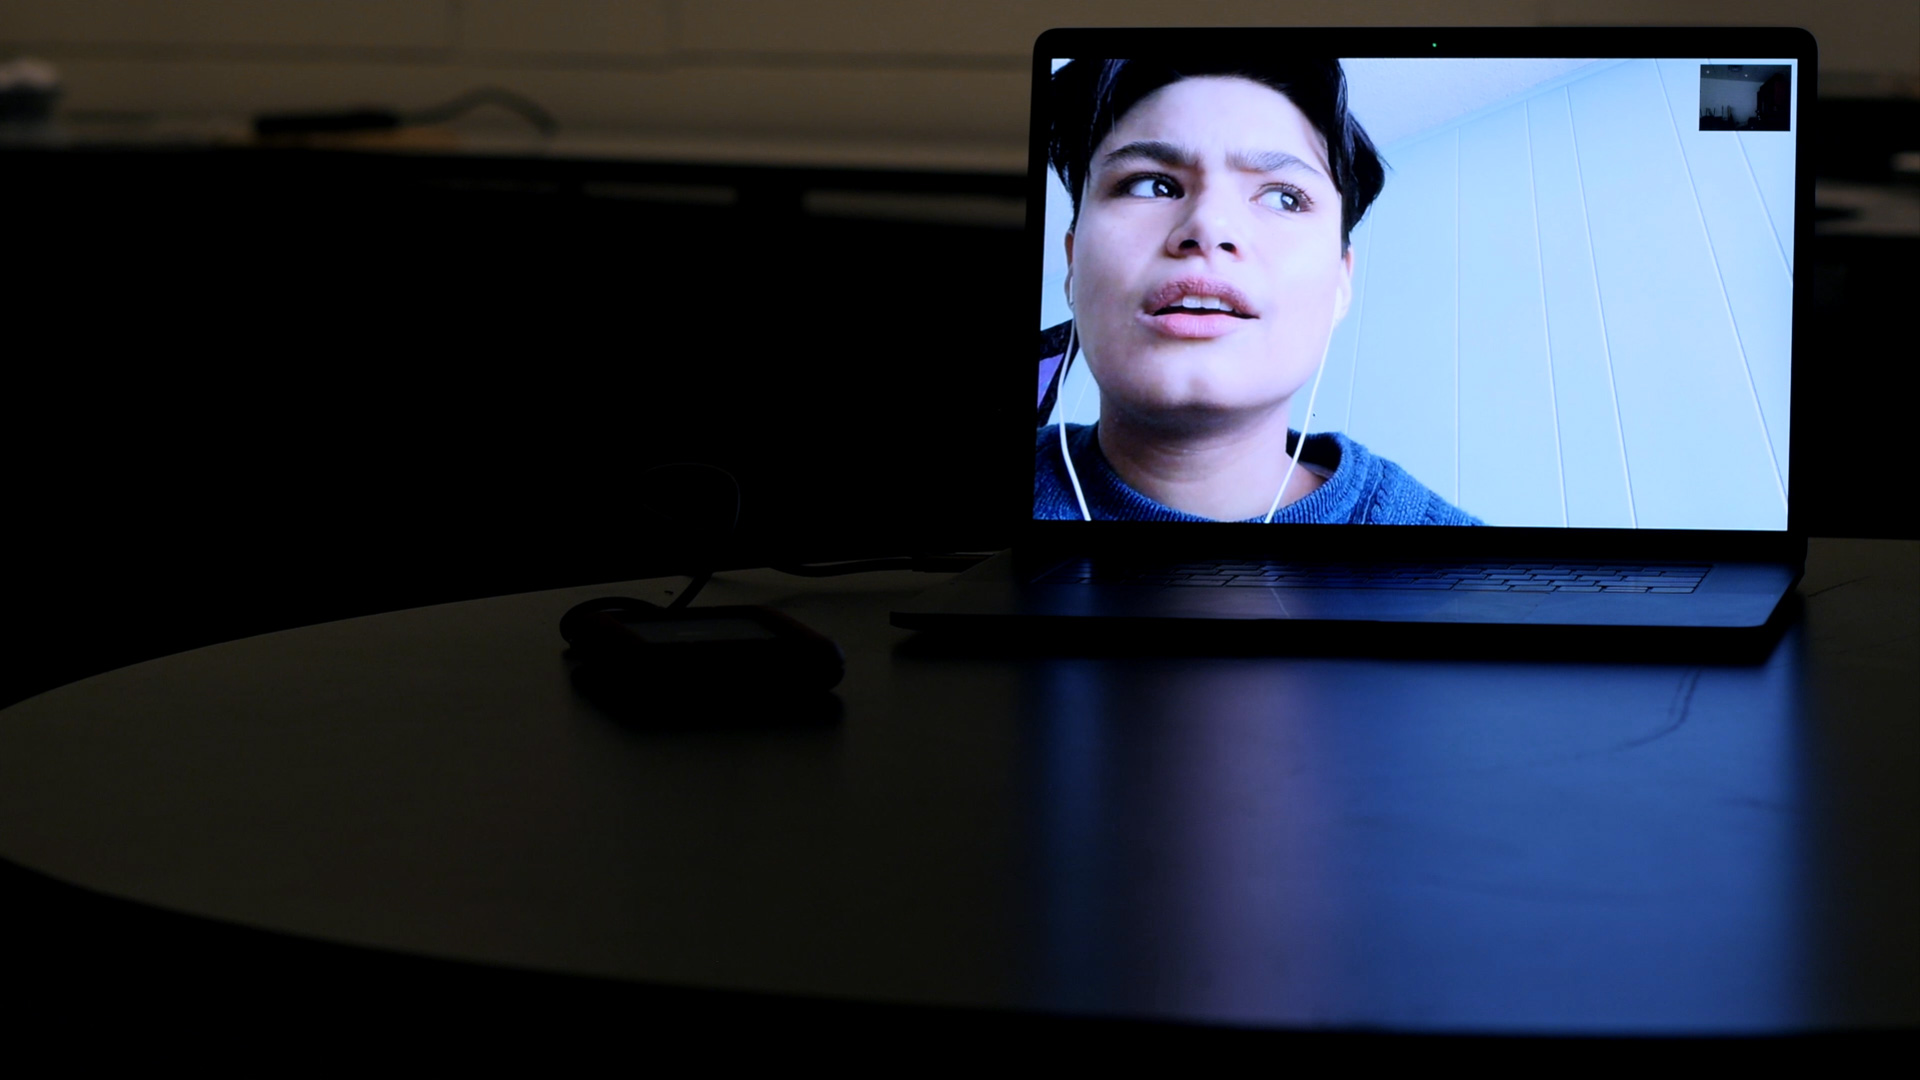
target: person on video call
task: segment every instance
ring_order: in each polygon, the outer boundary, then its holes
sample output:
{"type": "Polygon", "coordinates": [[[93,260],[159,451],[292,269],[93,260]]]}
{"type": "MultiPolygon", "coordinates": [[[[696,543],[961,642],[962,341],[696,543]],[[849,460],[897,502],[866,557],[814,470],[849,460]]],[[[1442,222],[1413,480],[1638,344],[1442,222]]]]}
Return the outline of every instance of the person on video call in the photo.
{"type": "Polygon", "coordinates": [[[1384,183],[1384,168],[1367,135],[1347,112],[1344,75],[1337,60],[1197,63],[1080,59],[1054,73],[1050,163],[1073,200],[1074,218],[1065,240],[1071,322],[1043,333],[1043,358],[1067,354],[1046,396],[1053,397],[1077,353],[1099,389],[1100,420],[1094,425],[1047,426],[1037,432],[1034,516],[1040,519],[1464,525],[1481,523],[1340,432],[1298,436],[1287,424],[1293,397],[1314,391],[1334,327],[1349,309],[1353,265],[1348,236],[1384,183]]]}

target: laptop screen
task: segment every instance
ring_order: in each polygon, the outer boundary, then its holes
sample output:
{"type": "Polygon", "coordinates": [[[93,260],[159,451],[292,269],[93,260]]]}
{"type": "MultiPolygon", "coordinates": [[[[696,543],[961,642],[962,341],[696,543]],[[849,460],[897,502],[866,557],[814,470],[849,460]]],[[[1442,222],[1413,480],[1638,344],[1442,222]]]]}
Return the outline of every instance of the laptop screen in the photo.
{"type": "Polygon", "coordinates": [[[1037,385],[1034,518],[1041,520],[1470,525],[1784,531],[1787,521],[1798,70],[1794,58],[1596,59],[1298,59],[1056,60],[1042,100],[1051,114],[1037,385]]]}

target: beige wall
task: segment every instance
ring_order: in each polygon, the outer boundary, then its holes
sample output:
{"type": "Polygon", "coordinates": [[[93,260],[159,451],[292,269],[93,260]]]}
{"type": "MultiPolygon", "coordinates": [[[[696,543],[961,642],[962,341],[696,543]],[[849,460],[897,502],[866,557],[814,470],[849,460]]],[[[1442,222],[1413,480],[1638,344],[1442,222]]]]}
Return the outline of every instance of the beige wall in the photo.
{"type": "MultiPolygon", "coordinates": [[[[1024,161],[1027,55],[1034,35],[1053,25],[1253,24],[1429,24],[1738,23],[1802,25],[1820,37],[1827,89],[1840,92],[1920,94],[1920,1],[1899,0],[1192,0],[1175,8],[1143,0],[553,0],[0,0],[0,58],[21,53],[50,59],[63,73],[66,114],[78,123],[160,116],[169,122],[240,123],[254,111],[380,104],[420,108],[485,83],[531,95],[559,117],[572,143],[676,156],[1016,168],[1024,161]]],[[[481,116],[468,125],[477,137],[494,123],[511,132],[507,118],[481,116]]]]}

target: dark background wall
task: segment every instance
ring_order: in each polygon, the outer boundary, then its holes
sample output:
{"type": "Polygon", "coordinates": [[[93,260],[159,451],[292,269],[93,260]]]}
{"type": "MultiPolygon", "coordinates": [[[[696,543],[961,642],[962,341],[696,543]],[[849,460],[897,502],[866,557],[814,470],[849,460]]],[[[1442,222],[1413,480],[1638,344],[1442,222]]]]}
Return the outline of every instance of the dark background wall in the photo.
{"type": "Polygon", "coordinates": [[[635,190],[632,167],[324,154],[188,151],[0,154],[3,197],[34,212],[11,249],[31,270],[11,286],[4,446],[9,464],[8,699],[123,661],[261,630],[425,603],[678,570],[683,532],[648,508],[663,501],[648,467],[692,460],[728,470],[741,488],[740,524],[713,558],[731,564],[1004,545],[984,483],[995,440],[977,424],[1013,375],[1025,376],[1021,310],[993,299],[1019,255],[1019,230],[805,214],[805,192],[878,184],[937,201],[1017,191],[1017,177],[844,175],[776,170],[646,169],[652,186],[726,188],[739,197],[727,207],[587,193],[635,190]]]}

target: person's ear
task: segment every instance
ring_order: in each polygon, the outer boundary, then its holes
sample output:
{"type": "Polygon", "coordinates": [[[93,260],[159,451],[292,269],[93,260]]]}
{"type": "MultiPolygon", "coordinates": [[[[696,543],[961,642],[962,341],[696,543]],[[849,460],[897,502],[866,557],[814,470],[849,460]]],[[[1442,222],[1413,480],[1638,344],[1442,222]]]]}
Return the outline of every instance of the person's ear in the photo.
{"type": "Polygon", "coordinates": [[[1335,325],[1344,320],[1350,306],[1352,295],[1353,256],[1350,246],[1341,256],[1342,270],[1337,288],[1334,321],[1335,325]]]}
{"type": "Polygon", "coordinates": [[[1064,285],[1066,302],[1071,311],[1073,305],[1072,265],[1073,261],[1074,234],[1068,231],[1064,238],[1065,253],[1068,267],[1064,285]]]}

